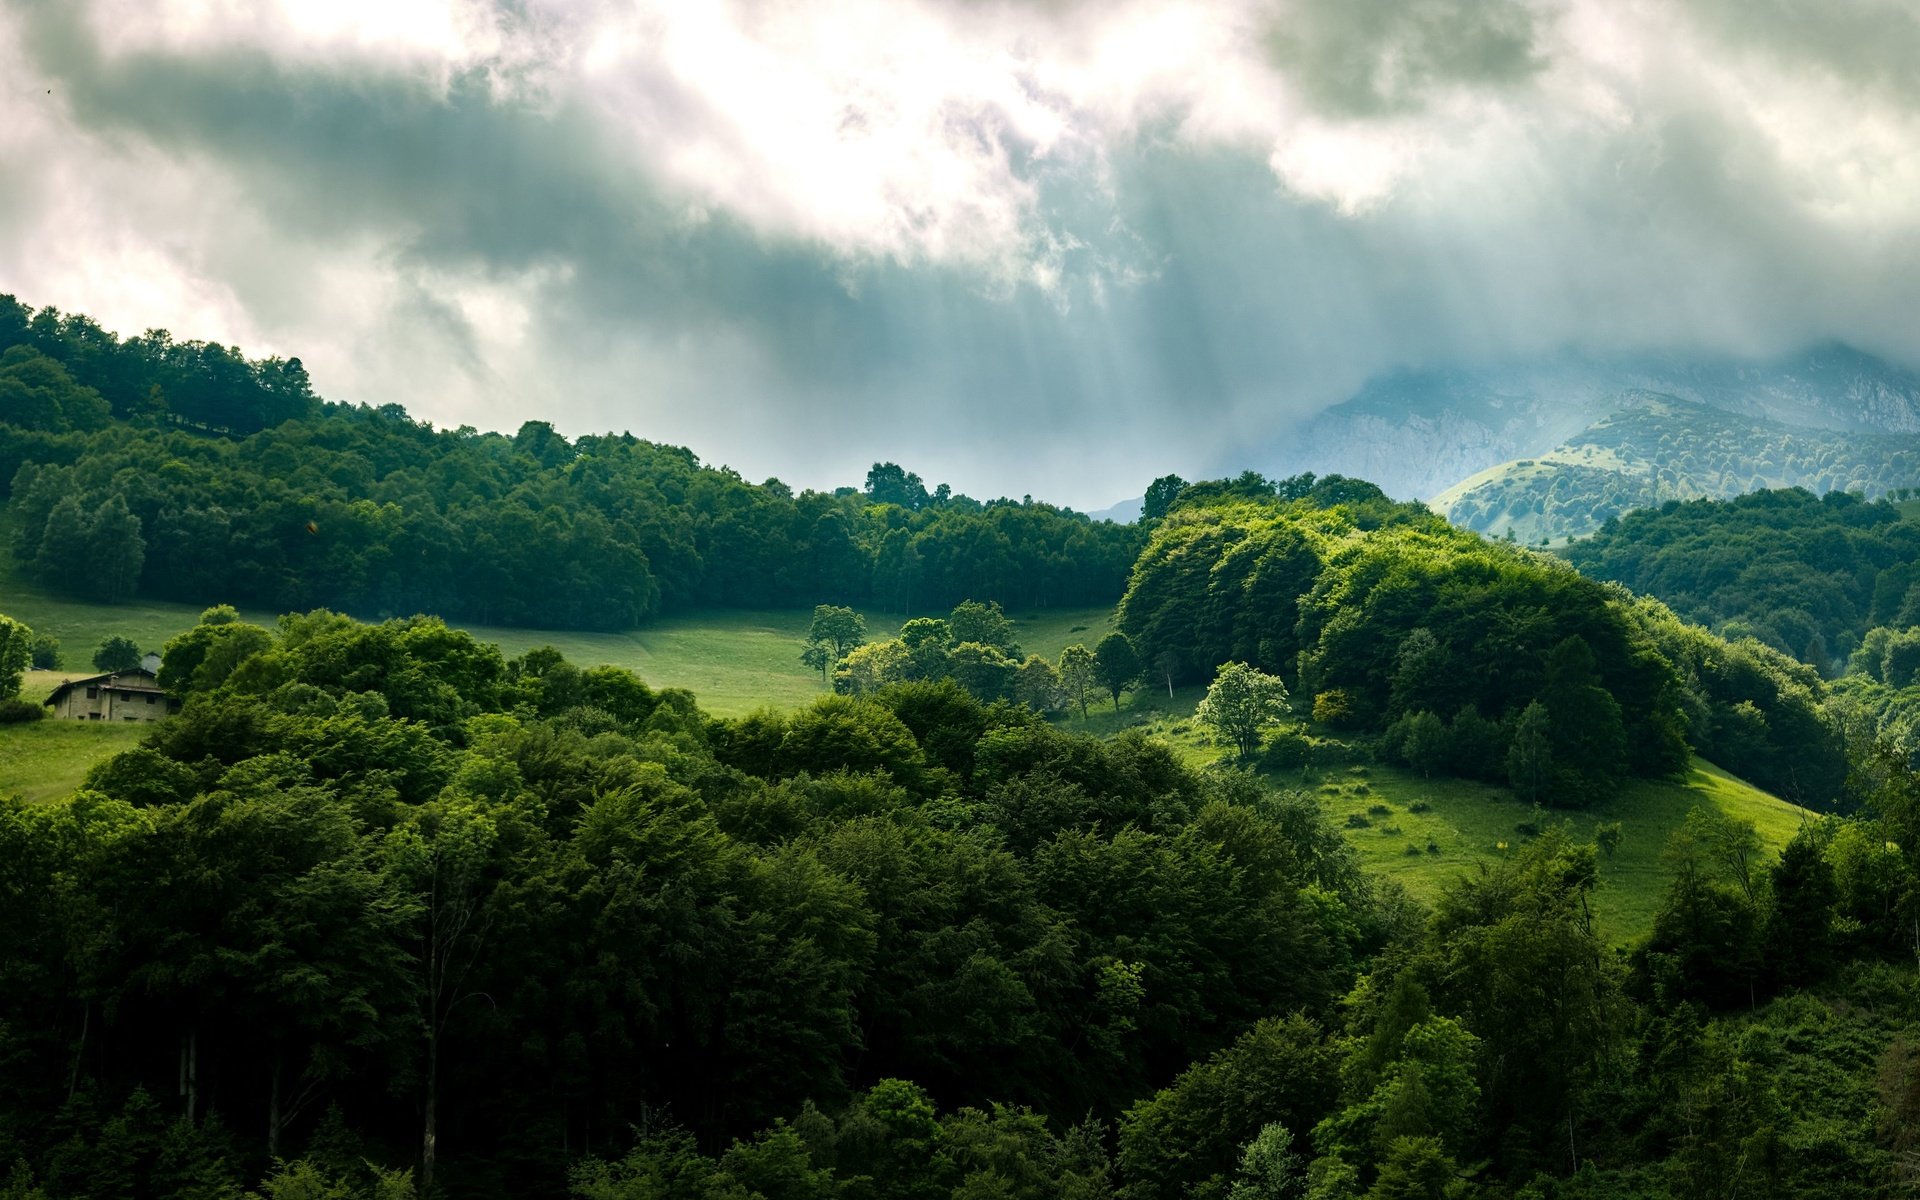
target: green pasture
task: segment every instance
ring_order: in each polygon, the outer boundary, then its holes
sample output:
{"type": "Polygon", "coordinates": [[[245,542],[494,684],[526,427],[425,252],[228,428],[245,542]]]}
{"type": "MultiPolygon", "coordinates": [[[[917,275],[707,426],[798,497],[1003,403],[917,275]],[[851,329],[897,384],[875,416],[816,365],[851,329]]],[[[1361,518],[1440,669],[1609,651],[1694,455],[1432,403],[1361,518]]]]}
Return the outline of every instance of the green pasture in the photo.
{"type": "MultiPolygon", "coordinates": [[[[615,633],[473,625],[459,626],[511,656],[548,644],[581,667],[608,664],[630,669],[653,686],[691,689],[705,708],[718,715],[739,715],[765,705],[784,708],[805,704],[823,691],[820,677],[798,661],[812,609],[767,611],[715,610],[660,618],[638,629],[615,633]]],[[[63,595],[23,580],[0,551],[0,611],[60,640],[64,674],[89,672],[92,652],[107,636],[124,636],[153,651],[196,622],[204,606],[142,600],[107,605],[63,595]]],[[[1055,659],[1068,644],[1083,642],[1090,648],[1112,627],[1109,607],[1013,614],[1022,649],[1055,659]]],[[[902,616],[866,610],[869,637],[876,640],[896,635],[902,616]]],[[[276,613],[242,609],[242,619],[272,627],[276,613]]]]}
{"type": "Polygon", "coordinates": [[[62,798],[77,789],[94,764],[135,746],[148,730],[146,724],[44,720],[27,724],[0,726],[0,796],[19,795],[32,803],[62,798]]]}
{"type": "Polygon", "coordinates": [[[1668,839],[1696,806],[1710,806],[1729,816],[1753,822],[1767,851],[1777,853],[1811,815],[1696,758],[1683,779],[1672,781],[1629,780],[1608,800],[1588,810],[1536,810],[1503,788],[1452,778],[1425,779],[1410,771],[1383,765],[1360,765],[1285,773],[1275,784],[1301,787],[1315,795],[1358,851],[1369,872],[1400,881],[1415,896],[1431,902],[1452,879],[1519,849],[1529,836],[1520,827],[1566,823],[1576,840],[1592,840],[1597,826],[1620,822],[1624,836],[1612,856],[1602,855],[1594,912],[1603,936],[1618,945],[1630,942],[1649,932],[1669,876],[1661,856],[1668,839]]]}

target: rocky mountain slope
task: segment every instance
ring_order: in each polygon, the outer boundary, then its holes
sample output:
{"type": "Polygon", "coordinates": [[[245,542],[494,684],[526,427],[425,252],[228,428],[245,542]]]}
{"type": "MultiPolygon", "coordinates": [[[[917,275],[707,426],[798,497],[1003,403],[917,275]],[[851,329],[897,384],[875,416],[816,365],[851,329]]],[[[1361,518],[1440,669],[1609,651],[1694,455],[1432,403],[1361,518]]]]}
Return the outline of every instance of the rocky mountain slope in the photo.
{"type": "Polygon", "coordinates": [[[1862,433],[1920,433],[1920,376],[1848,347],[1833,345],[1766,362],[1676,356],[1598,359],[1569,355],[1487,370],[1408,373],[1377,379],[1349,400],[1297,427],[1271,447],[1262,470],[1271,475],[1336,472],[1371,479],[1399,498],[1432,498],[1463,479],[1512,459],[1537,458],[1601,419],[1632,404],[1632,393],[1658,393],[1734,414],[1820,430],[1862,433]]]}
{"type": "Polygon", "coordinates": [[[1456,524],[1496,536],[1510,534],[1522,541],[1557,540],[1590,532],[1613,516],[1677,499],[1726,498],[1763,488],[1802,487],[1816,494],[1848,490],[1873,498],[1920,485],[1920,434],[1864,432],[1814,428],[1740,414],[1656,392],[1628,392],[1619,398],[1626,405],[1545,454],[1500,464],[1475,474],[1436,495],[1428,502],[1456,524]]]}

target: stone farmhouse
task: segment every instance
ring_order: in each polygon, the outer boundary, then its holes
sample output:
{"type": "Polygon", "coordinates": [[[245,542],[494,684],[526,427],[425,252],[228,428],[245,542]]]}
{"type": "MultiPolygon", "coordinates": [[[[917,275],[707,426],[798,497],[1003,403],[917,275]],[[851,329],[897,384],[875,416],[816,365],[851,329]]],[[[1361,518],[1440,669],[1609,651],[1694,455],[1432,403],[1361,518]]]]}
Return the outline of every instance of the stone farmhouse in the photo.
{"type": "Polygon", "coordinates": [[[56,718],[99,721],[155,721],[180,710],[181,700],[170,697],[160,688],[153,672],[143,669],[63,681],[46,700],[56,718]]]}

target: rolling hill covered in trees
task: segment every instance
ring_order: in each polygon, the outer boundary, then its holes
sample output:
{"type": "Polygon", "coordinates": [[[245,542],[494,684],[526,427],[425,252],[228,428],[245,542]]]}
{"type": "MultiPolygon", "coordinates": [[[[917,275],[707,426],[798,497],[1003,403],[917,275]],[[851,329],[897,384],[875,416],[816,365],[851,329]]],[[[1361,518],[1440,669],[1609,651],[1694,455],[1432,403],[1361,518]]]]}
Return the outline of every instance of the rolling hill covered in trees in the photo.
{"type": "MultiPolygon", "coordinates": [[[[1912,929],[1920,883],[1920,775],[1838,719],[1821,673],[1751,635],[1727,639],[1550,555],[1488,539],[1342,475],[1156,482],[1139,527],[1103,525],[1041,505],[967,502],[882,463],[859,492],[789,495],[635,439],[434,432],[396,412],[322,405],[250,431],[232,406],[175,414],[164,387],[134,414],[51,355],[9,349],[23,422],[0,429],[22,459],[9,512],[19,553],[49,574],[72,538],[131,536],[161,560],[223,547],[195,587],[341,588],[539,614],[570,600],[516,589],[535,571],[551,593],[618,569],[635,610],[800,597],[817,606],[804,661],[846,690],[797,708],[715,717],[692,695],[538,647],[512,657],[431,615],[366,622],[317,608],[257,626],[222,604],[166,645],[160,675],[185,706],[60,799],[0,801],[0,1158],[14,1196],[521,1197],[723,1200],[1503,1200],[1858,1196],[1909,1184],[1920,1119],[1912,929]],[[1317,740],[1361,755],[1508,787],[1532,815],[1426,903],[1366,871],[1322,799],[1281,785],[1317,740]],[[1776,856],[1750,825],[1708,805],[1672,817],[1665,886],[1644,938],[1618,954],[1599,935],[1593,900],[1619,827],[1579,842],[1549,811],[1689,771],[1696,751],[1783,795],[1850,815],[1810,818],[1776,856]],[[1038,710],[1062,707],[1069,668],[1106,690],[1242,679],[1262,713],[1213,767],[1139,732],[1076,736],[1038,710]],[[1118,631],[1044,662],[990,601],[1049,602],[1110,568],[1118,631]],[[920,609],[961,600],[874,643],[834,587],[920,609]],[[421,527],[497,539],[498,562],[426,557],[398,584],[421,527]],[[336,523],[374,532],[344,548],[323,540],[336,523]]],[[[1785,494],[1814,535],[1755,525],[1821,571],[1857,576],[1897,544],[1887,505],[1785,494]]],[[[1869,628],[1853,658],[1896,680],[1920,672],[1920,638],[1869,628]]],[[[1365,763],[1337,790],[1364,824],[1365,763]]],[[[1872,621],[1882,586],[1841,593],[1872,621]]]]}
{"type": "Polygon", "coordinates": [[[216,610],[168,647],[163,672],[188,688],[186,711],[92,771],[79,794],[40,805],[0,801],[0,1051],[0,1122],[16,1191],[51,1196],[234,1194],[257,1178],[265,1195],[680,1197],[1244,1197],[1252,1186],[1308,1197],[1710,1196],[1732,1179],[1757,1194],[1848,1197],[1901,1177],[1897,1148],[1920,1121],[1899,1099],[1920,1054],[1899,1037],[1915,997],[1901,898],[1914,886],[1920,782],[1893,763],[1865,783],[1871,817],[1808,828],[1773,862],[1741,824],[1699,814],[1669,848],[1678,866],[1646,942],[1623,960],[1604,951],[1589,908],[1599,851],[1547,826],[1425,909],[1365,875],[1317,801],[1237,771],[1198,771],[1152,739],[1074,737],[1013,704],[983,705],[954,682],[915,683],[727,721],[702,714],[693,697],[536,651],[512,660],[429,617],[367,625],[326,612],[290,615],[268,630],[216,610]],[[1880,1126],[1857,1116],[1893,1104],[1880,1126]]]}
{"type": "Polygon", "coordinates": [[[238,351],[153,333],[122,341],[89,320],[0,298],[0,487],[6,487],[14,559],[47,585],[107,600],[136,595],[200,603],[229,602],[280,610],[321,605],[368,615],[424,611],[481,623],[606,630],[627,628],[652,615],[703,607],[792,607],[827,601],[900,609],[945,608],[971,597],[1022,608],[1109,603],[1118,596],[1142,533],[1035,501],[974,501],[891,464],[877,464],[862,487],[796,494],[777,479],[754,484],[685,450],[621,434],[564,439],[546,422],[527,422],[514,436],[424,426],[397,405],[351,407],[318,401],[298,360],[248,360],[238,351]]]}
{"type": "Polygon", "coordinates": [[[1656,510],[1633,513],[1567,548],[1566,557],[1583,572],[1661,598],[1683,616],[1735,639],[1755,639],[1795,656],[1830,679],[1829,715],[1856,744],[1887,743],[1910,757],[1920,753],[1920,527],[1897,504],[1834,492],[1821,497],[1796,489],[1753,493],[1727,501],[1671,502],[1656,510]]]}
{"type": "Polygon", "coordinates": [[[1730,497],[1762,489],[1801,487],[1818,494],[1839,490],[1876,498],[1920,484],[1920,435],[1815,429],[1732,413],[1669,396],[1642,393],[1628,398],[1632,405],[1592,425],[1543,455],[1502,464],[1460,481],[1434,497],[1431,505],[1457,524],[1495,536],[1512,536],[1527,542],[1583,535],[1601,527],[1608,518],[1678,500],[1730,497]]]}
{"type": "Polygon", "coordinates": [[[1325,724],[1385,734],[1388,753],[1404,753],[1411,726],[1419,724],[1430,761],[1463,776],[1507,779],[1523,728],[1544,739],[1557,799],[1569,803],[1623,774],[1663,775],[1678,769],[1690,745],[1712,760],[1738,763],[1746,778],[1802,802],[1825,806],[1838,797],[1846,769],[1840,732],[1819,711],[1824,692],[1818,673],[1752,638],[1730,643],[1676,617],[1666,606],[1582,576],[1562,561],[1450,526],[1422,505],[1393,503],[1371,485],[1338,480],[1305,487],[1196,486],[1180,492],[1141,553],[1118,611],[1118,623],[1157,671],[1206,680],[1220,662],[1243,661],[1287,679],[1325,724]]]}

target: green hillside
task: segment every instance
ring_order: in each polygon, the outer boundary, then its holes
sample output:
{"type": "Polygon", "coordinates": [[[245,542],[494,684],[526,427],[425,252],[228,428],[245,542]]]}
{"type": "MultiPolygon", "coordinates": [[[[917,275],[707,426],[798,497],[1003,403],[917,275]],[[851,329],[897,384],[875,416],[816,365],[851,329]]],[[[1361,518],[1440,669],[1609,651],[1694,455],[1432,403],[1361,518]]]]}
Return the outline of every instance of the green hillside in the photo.
{"type": "MultiPolygon", "coordinates": [[[[1694,807],[1706,805],[1727,817],[1752,822],[1769,855],[1776,854],[1814,814],[1767,792],[1696,756],[1681,780],[1624,780],[1610,796],[1583,810],[1535,809],[1504,787],[1438,775],[1424,778],[1408,769],[1370,761],[1363,748],[1324,737],[1316,743],[1315,761],[1304,768],[1262,772],[1270,786],[1311,792],[1357,852],[1368,872],[1398,881],[1421,901],[1433,902],[1450,882],[1513,851],[1530,837],[1520,826],[1566,823],[1576,840],[1591,841],[1598,828],[1618,821],[1624,834],[1613,855],[1603,858],[1594,908],[1600,930],[1611,944],[1627,945],[1647,935],[1671,873],[1661,857],[1668,840],[1694,807]]],[[[1203,737],[1191,717],[1203,690],[1192,687],[1169,699],[1164,691],[1136,692],[1118,711],[1102,706],[1084,724],[1074,717],[1068,727],[1106,733],[1130,728],[1171,742],[1190,765],[1225,764],[1227,755],[1203,737]]]]}
{"type": "Polygon", "coordinates": [[[1311,773],[1305,778],[1372,873],[1399,881],[1420,900],[1433,901],[1450,881],[1512,851],[1530,836],[1521,827],[1566,821],[1577,841],[1592,841],[1596,828],[1619,821],[1624,835],[1614,854],[1603,859],[1593,908],[1602,934],[1611,944],[1626,945],[1646,936],[1671,874],[1660,857],[1670,835],[1685,822],[1687,811],[1704,804],[1729,817],[1752,822],[1770,853],[1777,853],[1812,814],[1741,781],[1712,764],[1696,759],[1682,782],[1628,780],[1612,798],[1581,812],[1537,811],[1502,788],[1451,778],[1426,779],[1392,766],[1358,766],[1311,773]]]}
{"type": "Polygon", "coordinates": [[[1736,414],[1663,394],[1629,393],[1632,407],[1601,420],[1546,454],[1493,466],[1459,482],[1430,499],[1430,505],[1456,524],[1498,537],[1509,535],[1528,544],[1583,535],[1600,527],[1608,517],[1678,499],[1723,498],[1764,488],[1803,487],[1817,493],[1848,491],[1875,497],[1920,483],[1920,436],[1826,431],[1736,414]]]}

